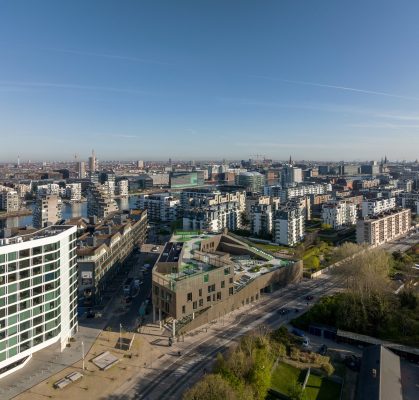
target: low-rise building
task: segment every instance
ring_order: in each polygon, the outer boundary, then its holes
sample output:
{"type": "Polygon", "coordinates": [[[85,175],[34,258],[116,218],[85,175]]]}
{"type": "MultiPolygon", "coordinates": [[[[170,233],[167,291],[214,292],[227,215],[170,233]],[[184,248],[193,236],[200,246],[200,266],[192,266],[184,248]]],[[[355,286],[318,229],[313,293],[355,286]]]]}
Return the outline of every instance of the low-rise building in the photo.
{"type": "Polygon", "coordinates": [[[377,246],[404,235],[409,231],[411,224],[411,209],[394,209],[383,213],[382,214],[364,218],[358,220],[356,233],[357,239],[357,243],[366,243],[373,246],[377,246]]]}

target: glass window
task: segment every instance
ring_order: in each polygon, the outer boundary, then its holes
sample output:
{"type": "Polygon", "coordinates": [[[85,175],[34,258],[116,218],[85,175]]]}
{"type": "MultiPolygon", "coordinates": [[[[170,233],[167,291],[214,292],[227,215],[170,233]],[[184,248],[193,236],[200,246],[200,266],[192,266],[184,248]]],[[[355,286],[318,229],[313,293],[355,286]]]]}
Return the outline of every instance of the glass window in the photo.
{"type": "Polygon", "coordinates": [[[209,280],[209,274],[204,274],[204,283],[207,283],[209,280]]]}
{"type": "Polygon", "coordinates": [[[196,309],[197,307],[197,303],[195,300],[193,303],[193,309],[196,309]]]}
{"type": "Polygon", "coordinates": [[[19,262],[19,269],[24,269],[29,267],[30,265],[30,259],[24,259],[19,262]]]}
{"type": "Polygon", "coordinates": [[[42,246],[37,246],[39,247],[34,247],[32,250],[32,254],[34,255],[38,255],[42,253],[42,246]]]}
{"type": "Polygon", "coordinates": [[[187,296],[187,301],[192,301],[192,293],[188,293],[187,296]]]}
{"type": "Polygon", "coordinates": [[[225,286],[225,281],[221,281],[221,288],[224,288],[225,286]]]}
{"type": "Polygon", "coordinates": [[[16,252],[12,252],[8,254],[8,260],[9,262],[12,261],[16,260],[17,256],[16,252]]]}
{"type": "Polygon", "coordinates": [[[13,272],[17,270],[17,266],[16,262],[11,262],[13,263],[9,263],[8,266],[8,272],[13,272]]]}
{"type": "Polygon", "coordinates": [[[30,251],[29,249],[25,249],[20,251],[19,252],[19,258],[25,258],[30,256],[30,251]]]}
{"type": "Polygon", "coordinates": [[[8,298],[8,304],[11,304],[16,302],[17,300],[17,295],[15,294],[11,295],[9,295],[8,298]]]}

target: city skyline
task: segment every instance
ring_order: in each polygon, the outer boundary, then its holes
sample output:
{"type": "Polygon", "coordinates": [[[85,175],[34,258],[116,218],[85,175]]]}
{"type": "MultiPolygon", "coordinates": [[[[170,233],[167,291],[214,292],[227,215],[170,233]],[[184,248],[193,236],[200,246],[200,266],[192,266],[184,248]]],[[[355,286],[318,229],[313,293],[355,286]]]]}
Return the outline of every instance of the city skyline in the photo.
{"type": "Polygon", "coordinates": [[[180,2],[175,5],[167,1],[120,5],[110,1],[86,3],[77,1],[65,5],[47,1],[42,8],[17,2],[3,2],[0,23],[2,62],[0,69],[0,161],[27,160],[71,160],[76,152],[80,159],[88,159],[89,149],[95,148],[101,159],[145,160],[180,159],[246,159],[257,153],[273,159],[286,159],[291,152],[294,159],[341,160],[372,160],[385,153],[393,160],[416,160],[419,146],[419,113],[419,74],[417,70],[419,29],[415,20],[419,6],[415,1],[404,2],[403,6],[382,2],[379,7],[359,1],[351,3],[351,8],[328,0],[319,4],[268,1],[264,8],[245,0],[239,8],[224,2],[180,2]]]}

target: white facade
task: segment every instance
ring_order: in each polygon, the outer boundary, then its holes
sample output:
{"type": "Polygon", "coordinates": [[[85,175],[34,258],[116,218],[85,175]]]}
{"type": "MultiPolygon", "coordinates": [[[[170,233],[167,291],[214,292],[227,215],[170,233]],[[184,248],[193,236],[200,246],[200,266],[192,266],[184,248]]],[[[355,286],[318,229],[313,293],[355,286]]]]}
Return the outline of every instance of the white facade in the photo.
{"type": "Polygon", "coordinates": [[[212,232],[220,232],[225,228],[232,230],[241,228],[241,212],[238,203],[229,202],[231,203],[225,203],[189,210],[183,214],[183,230],[198,230],[212,232]]]}
{"type": "Polygon", "coordinates": [[[178,210],[180,201],[177,199],[175,199],[166,193],[147,195],[142,195],[139,197],[138,206],[141,210],[146,208],[149,220],[154,221],[164,221],[162,222],[172,221],[176,220],[178,215],[178,210]]]}
{"type": "Polygon", "coordinates": [[[121,197],[128,197],[129,191],[129,185],[128,180],[126,180],[124,179],[117,182],[116,187],[116,194],[121,197]]]}
{"type": "Polygon", "coordinates": [[[38,185],[37,188],[37,196],[55,195],[59,196],[58,195],[62,194],[59,184],[54,183],[50,183],[48,184],[42,185],[38,185]]]}
{"type": "Polygon", "coordinates": [[[23,364],[33,353],[59,341],[63,351],[70,337],[74,335],[77,329],[77,275],[76,252],[76,227],[71,226],[52,226],[32,234],[4,239],[0,239],[0,370],[4,369],[0,378],[23,366],[23,364]]]}
{"type": "Polygon", "coordinates": [[[273,195],[280,197],[282,203],[286,203],[286,201],[295,197],[304,197],[308,195],[316,195],[325,194],[332,191],[332,184],[301,184],[301,185],[294,187],[283,189],[277,189],[277,187],[273,187],[275,188],[273,195]]]}
{"type": "Polygon", "coordinates": [[[82,191],[81,187],[81,183],[73,183],[71,184],[66,184],[66,189],[65,187],[66,193],[66,198],[73,202],[77,202],[81,201],[81,195],[82,191]]]}
{"type": "Polygon", "coordinates": [[[268,204],[261,204],[257,205],[251,205],[250,218],[251,233],[255,235],[261,236],[272,235],[274,210],[272,206],[268,204]]]}
{"type": "Polygon", "coordinates": [[[288,209],[277,211],[274,222],[274,233],[273,238],[275,243],[281,244],[289,246],[293,246],[303,240],[304,236],[304,216],[302,210],[296,208],[292,209],[288,209]]]}
{"type": "Polygon", "coordinates": [[[356,224],[357,218],[357,212],[356,205],[348,202],[332,202],[323,204],[322,209],[322,222],[333,227],[333,229],[339,229],[343,227],[348,225],[352,225],[356,224]]]}
{"type": "Polygon", "coordinates": [[[394,209],[396,206],[396,199],[393,197],[389,198],[377,199],[367,199],[362,202],[362,217],[365,218],[369,216],[375,216],[387,211],[394,209]]]}

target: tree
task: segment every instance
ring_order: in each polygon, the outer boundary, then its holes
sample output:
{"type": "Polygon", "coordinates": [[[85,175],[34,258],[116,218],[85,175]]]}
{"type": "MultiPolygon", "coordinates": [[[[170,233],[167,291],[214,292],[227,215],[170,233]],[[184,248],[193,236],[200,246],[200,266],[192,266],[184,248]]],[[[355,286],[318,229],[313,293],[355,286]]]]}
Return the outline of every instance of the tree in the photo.
{"type": "Polygon", "coordinates": [[[234,400],[238,400],[239,398],[236,392],[230,385],[230,384],[219,375],[217,374],[211,374],[206,376],[191,388],[186,391],[183,396],[183,400],[224,400],[228,399],[234,400]]]}

